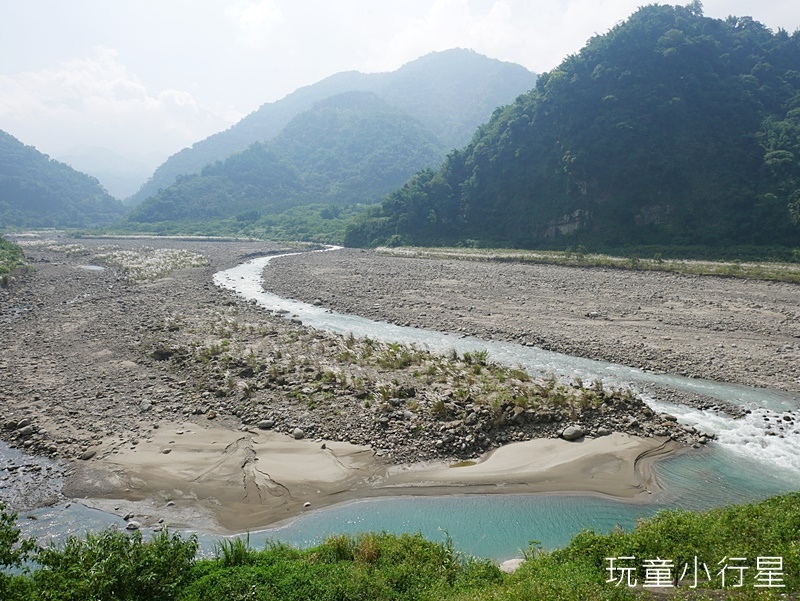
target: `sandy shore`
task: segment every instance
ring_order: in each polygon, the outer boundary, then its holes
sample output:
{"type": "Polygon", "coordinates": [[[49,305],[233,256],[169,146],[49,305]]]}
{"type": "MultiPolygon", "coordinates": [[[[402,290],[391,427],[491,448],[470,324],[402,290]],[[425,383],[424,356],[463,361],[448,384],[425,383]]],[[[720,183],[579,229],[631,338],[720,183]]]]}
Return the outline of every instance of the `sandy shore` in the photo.
{"type": "Polygon", "coordinates": [[[506,445],[467,465],[433,462],[396,466],[377,458],[371,448],[342,442],[295,440],[285,435],[267,432],[238,432],[206,425],[165,424],[151,440],[80,466],[64,492],[89,506],[124,515],[133,514],[142,525],[155,526],[161,521],[175,527],[187,527],[225,534],[262,528],[283,522],[308,511],[359,498],[389,495],[437,495],[475,493],[587,493],[644,500],[659,488],[649,468],[650,462],[678,447],[668,441],[633,437],[622,434],[571,442],[555,439],[539,439],[506,445]]]}
{"type": "MultiPolygon", "coordinates": [[[[331,504],[367,496],[480,492],[582,492],[645,500],[658,487],[647,467],[652,459],[681,447],[675,440],[707,441],[700,432],[690,434],[634,397],[610,391],[591,392],[585,407],[564,405],[564,396],[576,391],[570,384],[559,390],[559,401],[527,401],[553,390],[550,384],[492,371],[491,367],[419,355],[400,365],[391,348],[316,332],[233,297],[212,284],[213,273],[281,246],[259,243],[152,240],[36,240],[25,248],[34,269],[0,292],[0,333],[7,342],[0,356],[1,436],[13,446],[58,460],[62,472],[0,464],[0,500],[19,510],[31,506],[24,492],[63,475],[64,495],[150,525],[165,523],[224,532],[264,527],[331,504]],[[112,251],[148,255],[151,246],[200,256],[205,261],[145,280],[132,280],[131,272],[99,260],[112,251]],[[578,422],[587,435],[575,443],[557,439],[566,425],[578,422]]],[[[646,302],[635,320],[647,352],[627,340],[636,334],[629,321],[646,294],[688,294],[699,282],[649,274],[622,286],[639,290],[637,298],[613,297],[619,306],[586,304],[571,286],[597,299],[614,296],[616,281],[600,294],[591,272],[503,265],[503,286],[487,286],[493,276],[471,264],[385,259],[369,253],[340,251],[280,259],[280,269],[268,268],[270,285],[278,292],[371,316],[412,322],[436,329],[467,331],[515,340],[517,326],[544,339],[543,346],[573,345],[591,356],[633,358],[640,362],[669,344],[659,363],[678,373],[687,361],[701,369],[710,344],[722,340],[726,353],[740,358],[719,374],[734,382],[752,375],[766,384],[797,352],[795,325],[772,324],[767,318],[776,312],[788,319],[798,311],[796,289],[775,284],[775,298],[767,306],[768,284],[731,282],[724,301],[731,304],[748,287],[758,292],[742,301],[763,303],[759,312],[735,311],[737,327],[723,328],[724,320],[650,319],[646,302]],[[524,304],[507,287],[552,280],[539,308],[533,292],[525,292],[524,304]],[[604,318],[590,321],[577,312],[600,307],[604,318]],[[686,337],[702,337],[701,346],[677,344],[686,337]],[[751,348],[742,349],[747,338],[758,338],[751,348]]],[[[795,390],[795,362],[785,380],[784,389],[795,390]]]]}

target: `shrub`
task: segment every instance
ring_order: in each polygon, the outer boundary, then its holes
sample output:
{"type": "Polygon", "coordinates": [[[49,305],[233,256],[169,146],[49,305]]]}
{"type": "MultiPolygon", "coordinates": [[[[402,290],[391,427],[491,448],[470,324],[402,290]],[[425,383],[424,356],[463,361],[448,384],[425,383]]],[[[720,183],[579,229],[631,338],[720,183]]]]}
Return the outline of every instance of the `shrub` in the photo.
{"type": "Polygon", "coordinates": [[[176,533],[170,534],[165,530],[144,542],[141,532],[130,534],[108,530],[98,534],[88,533],[85,538],[70,537],[62,548],[51,546],[40,550],[36,560],[42,567],[31,575],[39,600],[77,601],[92,600],[168,601],[175,598],[187,581],[198,547],[195,535],[185,539],[176,533]]]}

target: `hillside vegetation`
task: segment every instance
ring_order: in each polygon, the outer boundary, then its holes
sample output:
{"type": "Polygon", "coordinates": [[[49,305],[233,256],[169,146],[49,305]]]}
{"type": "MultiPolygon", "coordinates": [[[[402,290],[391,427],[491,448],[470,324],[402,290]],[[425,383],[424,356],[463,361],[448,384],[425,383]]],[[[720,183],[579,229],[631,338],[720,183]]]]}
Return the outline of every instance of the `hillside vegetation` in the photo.
{"type": "Polygon", "coordinates": [[[280,100],[265,104],[227,130],[213,135],[171,156],[127,203],[136,205],[171,185],[181,176],[199,173],[206,165],[221,161],[257,142],[264,142],[275,138],[291,120],[325,99],[347,92],[370,92],[422,124],[438,141],[445,150],[466,145],[478,125],[486,121],[495,107],[508,103],[534,85],[536,77],[522,66],[485,57],[469,50],[453,49],[448,51],[432,53],[405,65],[394,72],[366,74],[357,72],[338,73],[314,84],[299,89],[280,100]]]}
{"type": "Polygon", "coordinates": [[[607,534],[586,531],[576,536],[565,549],[546,552],[533,540],[525,561],[513,575],[505,575],[489,561],[465,557],[455,551],[450,541],[431,543],[420,536],[365,533],[357,536],[335,535],[316,547],[300,550],[276,542],[261,550],[250,549],[246,538],[219,542],[214,559],[196,559],[196,538],[161,532],[148,541],[139,533],[108,532],[70,539],[63,547],[38,549],[30,541],[21,539],[12,514],[0,512],[0,566],[18,566],[26,558],[33,560],[34,571],[13,577],[0,572],[0,595],[5,601],[42,600],[200,600],[243,599],[278,600],[504,600],[535,599],[558,601],[585,599],[626,600],[671,594],[680,599],[758,599],[785,598],[798,592],[800,568],[800,494],[794,493],[757,503],[696,513],[679,510],[664,512],[643,521],[631,532],[617,531],[607,534]],[[676,575],[680,586],[671,586],[676,575]]]}
{"type": "Polygon", "coordinates": [[[74,170],[67,165],[51,159],[31,146],[27,146],[9,134],[0,130],[0,231],[11,228],[34,227],[81,227],[105,225],[121,217],[124,212],[122,204],[107,193],[96,179],[74,170]]]}
{"type": "Polygon", "coordinates": [[[149,223],[169,221],[200,221],[234,217],[241,223],[254,222],[264,214],[279,213],[293,206],[315,203],[330,204],[360,203],[373,201],[399,186],[418,170],[439,161],[444,151],[438,140],[417,121],[369,92],[351,92],[329,98],[293,119],[273,141],[255,144],[221,162],[204,167],[200,174],[179,177],[178,182],[155,195],[131,211],[127,218],[128,222],[149,223]]]}
{"type": "Polygon", "coordinates": [[[345,241],[348,246],[372,246],[384,244],[513,246],[529,248],[583,246],[594,249],[632,245],[800,245],[800,33],[773,32],[750,18],[713,19],[704,17],[699,1],[686,6],[645,6],[604,35],[593,37],[581,51],[566,58],[559,67],[540,76],[534,89],[511,105],[497,110],[466,147],[452,152],[438,169],[427,169],[385,198],[381,206],[349,228],[345,241]]]}

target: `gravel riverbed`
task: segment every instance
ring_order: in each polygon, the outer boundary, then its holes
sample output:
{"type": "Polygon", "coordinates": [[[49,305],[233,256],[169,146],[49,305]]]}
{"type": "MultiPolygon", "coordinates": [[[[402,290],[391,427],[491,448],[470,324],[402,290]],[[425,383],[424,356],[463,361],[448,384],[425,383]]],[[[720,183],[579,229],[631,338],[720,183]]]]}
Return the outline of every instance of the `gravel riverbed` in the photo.
{"type": "MultiPolygon", "coordinates": [[[[44,501],[27,497],[9,483],[63,482],[67,497],[114,492],[93,489],[94,462],[152,439],[162,423],[209,422],[245,433],[268,429],[297,438],[342,441],[371,446],[377,456],[392,464],[435,460],[466,461],[509,442],[562,435],[569,426],[579,428],[581,435],[600,436],[616,431],[697,447],[712,439],[653,411],[626,391],[581,389],[572,384],[534,379],[494,368],[482,360],[448,359],[315,331],[241,300],[212,284],[212,274],[255,256],[285,249],[282,244],[154,239],[22,239],[31,269],[16,274],[9,288],[0,289],[0,332],[5,340],[0,361],[0,437],[19,450],[57,460],[59,467],[0,466],[0,500],[19,510],[44,501]],[[154,258],[174,268],[149,274],[147,260],[154,258]],[[140,263],[123,262],[125,251],[140,263]]],[[[381,320],[526,344],[655,370],[792,391],[800,390],[800,298],[794,285],[604,270],[398,258],[345,249],[327,253],[306,253],[273,261],[265,270],[266,288],[274,293],[381,320]]],[[[711,406],[708,398],[679,399],[711,406]]],[[[796,428],[795,415],[779,427],[796,428]]],[[[58,500],[50,489],[47,500],[58,500]]]]}

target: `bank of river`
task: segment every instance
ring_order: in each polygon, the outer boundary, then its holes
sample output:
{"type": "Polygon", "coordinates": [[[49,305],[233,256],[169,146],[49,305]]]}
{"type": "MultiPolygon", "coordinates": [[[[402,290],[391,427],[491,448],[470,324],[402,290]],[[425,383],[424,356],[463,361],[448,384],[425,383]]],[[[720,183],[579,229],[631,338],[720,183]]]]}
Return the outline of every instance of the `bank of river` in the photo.
{"type": "MultiPolygon", "coordinates": [[[[315,328],[327,328],[345,334],[411,342],[444,352],[454,348],[460,353],[488,350],[491,361],[506,361],[535,372],[556,372],[566,378],[601,379],[610,384],[679,389],[686,394],[747,406],[750,413],[736,420],[715,408],[667,404],[670,395],[659,394],[649,400],[660,410],[672,413],[685,423],[718,434],[718,440],[705,448],[657,463],[653,468],[665,491],[654,502],[618,501],[596,496],[526,495],[461,495],[367,499],[307,513],[289,525],[250,537],[254,541],[273,536],[303,545],[327,533],[344,530],[421,531],[435,540],[443,527],[463,550],[497,558],[513,556],[533,538],[549,546],[558,546],[583,527],[609,528],[616,524],[631,525],[636,518],[666,506],[704,507],[713,504],[751,500],[793,489],[798,478],[796,421],[784,421],[784,416],[796,417],[797,403],[791,391],[777,392],[663,376],[643,371],[567,357],[508,342],[489,341],[414,328],[403,328],[346,315],[337,315],[322,307],[259,295],[259,301],[315,328]]],[[[147,444],[159,442],[153,424],[163,433],[173,420],[185,420],[197,406],[186,385],[170,377],[163,363],[146,363],[141,347],[148,339],[117,314],[116,332],[130,332],[132,347],[116,349],[111,340],[98,340],[98,331],[87,339],[93,346],[82,360],[92,358],[117,390],[89,390],[74,407],[80,421],[81,410],[98,417],[105,430],[125,441],[112,452],[141,457],[147,444]],[[117,421],[104,410],[112,397],[129,400],[118,406],[117,421]],[[147,391],[144,399],[136,395],[138,386],[147,391]],[[130,382],[131,390],[122,389],[122,381],[130,382]],[[123,419],[132,405],[129,423],[123,419]]],[[[211,269],[183,273],[173,282],[129,286],[118,299],[104,299],[90,288],[58,309],[75,320],[77,304],[99,309],[123,303],[137,315],[156,310],[143,321],[159,332],[171,332],[178,313],[211,301],[226,306],[228,294],[202,288],[211,269]],[[145,302],[162,304],[145,308],[145,302]]],[[[25,520],[26,529],[39,532],[72,531],[70,524],[122,523],[123,507],[114,516],[63,503],[35,513],[37,520],[25,520]]],[[[15,362],[32,379],[44,373],[55,379],[58,360],[70,360],[63,344],[57,356],[48,353],[55,345],[37,345],[30,362],[15,362]]],[[[256,263],[236,269],[249,270],[250,276],[237,271],[216,275],[246,294],[262,294],[259,279],[263,266],[256,263]]],[[[39,404],[46,410],[46,395],[29,390],[27,403],[15,403],[10,410],[36,412],[39,404]]],[[[107,290],[109,285],[123,286],[108,277],[113,274],[93,270],[80,277],[107,290]]],[[[258,309],[239,303],[231,309],[256,324],[258,309]]],[[[159,506],[166,523],[175,523],[169,509],[159,506]]],[[[188,420],[178,436],[190,435],[192,426],[188,420]]],[[[244,251],[227,253],[229,264],[244,251]]],[[[208,423],[208,409],[196,417],[208,423]]],[[[112,329],[110,321],[100,321],[100,325],[112,329]]],[[[61,327],[62,336],[75,331],[61,327]]],[[[188,317],[179,325],[186,332],[188,317]]],[[[216,270],[227,266],[216,262],[216,270]]]]}

